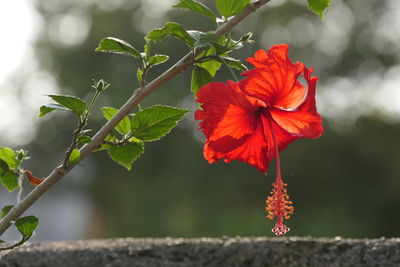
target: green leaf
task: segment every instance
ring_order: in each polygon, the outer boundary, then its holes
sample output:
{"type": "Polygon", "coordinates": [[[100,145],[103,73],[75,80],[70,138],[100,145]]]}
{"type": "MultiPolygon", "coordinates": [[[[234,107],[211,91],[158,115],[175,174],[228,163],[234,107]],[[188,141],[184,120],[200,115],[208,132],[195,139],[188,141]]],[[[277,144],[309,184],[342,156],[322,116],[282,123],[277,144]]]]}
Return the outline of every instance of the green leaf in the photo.
{"type": "MultiPolygon", "coordinates": [[[[234,50],[239,49],[243,47],[243,45],[242,41],[238,40],[240,41],[233,40],[229,37],[227,38],[224,36],[223,36],[217,41],[219,42],[211,41],[210,42],[213,46],[215,50],[217,55],[221,55],[226,56],[228,52],[230,52],[234,50]]],[[[250,42],[253,40],[249,40],[245,42],[250,42]]]]}
{"type": "MultiPolygon", "coordinates": [[[[130,133],[131,125],[129,118],[126,115],[115,128],[119,133],[123,135],[126,134],[130,133]]],[[[109,120],[120,110],[110,107],[104,107],[100,109],[102,109],[104,117],[108,120],[109,120]]]]}
{"type": "Polygon", "coordinates": [[[156,105],[138,112],[132,119],[132,135],[135,137],[144,141],[154,141],[159,139],[167,134],[176,126],[178,121],[182,119],[187,110],[180,109],[172,107],[160,105],[156,105]]]}
{"type": "Polygon", "coordinates": [[[206,6],[201,3],[194,0],[181,0],[181,1],[173,6],[173,7],[185,9],[193,11],[210,18],[211,20],[216,21],[216,16],[213,11],[212,11],[206,6]]]}
{"type": "Polygon", "coordinates": [[[215,76],[217,71],[220,69],[221,65],[221,63],[216,60],[209,60],[209,61],[198,64],[197,65],[202,68],[207,70],[211,76],[212,77],[214,77],[215,76]]]}
{"type": "Polygon", "coordinates": [[[137,142],[133,143],[128,143],[122,146],[112,146],[112,147],[108,149],[108,153],[111,159],[118,163],[126,168],[130,171],[132,166],[132,163],[144,152],[144,143],[142,142],[137,142]]]}
{"type": "Polygon", "coordinates": [[[250,0],[216,0],[216,4],[217,8],[221,15],[222,15],[226,18],[237,14],[243,10],[250,2],[250,0]]]}
{"type": "Polygon", "coordinates": [[[19,218],[15,221],[15,225],[23,237],[22,240],[24,242],[28,240],[33,234],[35,229],[38,227],[39,221],[37,217],[33,216],[28,216],[19,218]]]}
{"type": "Polygon", "coordinates": [[[59,104],[64,107],[71,110],[78,115],[82,115],[86,110],[86,103],[81,99],[74,96],[62,95],[47,95],[59,104]]]}
{"type": "Polygon", "coordinates": [[[107,150],[111,148],[112,146],[107,144],[103,144],[98,148],[93,151],[96,152],[107,150]]]}
{"type": "Polygon", "coordinates": [[[213,78],[207,70],[203,68],[198,66],[194,66],[192,73],[191,87],[191,91],[192,91],[194,95],[197,95],[198,90],[204,85],[209,83],[213,81],[213,78]]]}
{"type": "Polygon", "coordinates": [[[104,141],[109,141],[114,142],[118,140],[118,139],[111,131],[111,133],[107,135],[104,139],[104,141]]]}
{"type": "Polygon", "coordinates": [[[80,158],[80,152],[76,147],[72,152],[70,156],[69,157],[68,161],[70,165],[72,165],[78,162],[79,162],[80,158]]]}
{"type": "Polygon", "coordinates": [[[146,40],[156,42],[161,40],[167,36],[172,35],[179,39],[183,41],[191,47],[193,47],[195,41],[189,34],[185,29],[184,27],[177,23],[173,22],[168,22],[162,28],[154,29],[145,37],[146,40]]]}
{"type": "Polygon", "coordinates": [[[72,111],[72,110],[61,105],[55,103],[51,103],[41,106],[40,109],[39,118],[40,118],[49,113],[53,111],[58,109],[59,110],[63,110],[72,111]]]}
{"type": "Polygon", "coordinates": [[[226,64],[231,67],[242,71],[246,71],[247,69],[247,67],[239,60],[235,59],[231,57],[222,57],[226,64]]]}
{"type": "Polygon", "coordinates": [[[194,43],[194,48],[209,47],[211,46],[211,42],[215,41],[215,33],[213,32],[209,32],[193,31],[188,31],[188,32],[192,38],[196,40],[195,45],[194,43]]]}
{"type": "MultiPolygon", "coordinates": [[[[111,145],[107,144],[102,144],[100,147],[95,150],[96,151],[94,152],[107,150],[112,147],[111,145]]],[[[109,141],[113,142],[118,139],[111,134],[113,133],[108,134],[105,138],[104,141],[109,141]]]]}
{"type": "Polygon", "coordinates": [[[308,6],[312,11],[318,15],[322,21],[324,15],[324,11],[328,8],[331,2],[331,0],[308,0],[308,6]]]}
{"type": "Polygon", "coordinates": [[[8,165],[4,160],[0,159],[0,175],[4,174],[5,172],[9,171],[9,167],[8,165]]]}
{"type": "Polygon", "coordinates": [[[91,142],[92,140],[93,139],[89,136],[83,134],[79,134],[77,138],[78,142],[82,144],[87,144],[91,142]]]}
{"type": "Polygon", "coordinates": [[[0,180],[4,187],[10,192],[14,191],[15,189],[19,188],[18,177],[19,176],[11,172],[6,172],[0,176],[0,180]]]}
{"type": "Polygon", "coordinates": [[[216,54],[218,55],[225,54],[228,52],[232,51],[232,49],[217,42],[211,42],[211,44],[212,44],[216,54]]]}
{"type": "Polygon", "coordinates": [[[16,157],[17,157],[16,153],[12,149],[5,147],[0,147],[0,160],[2,160],[7,164],[8,168],[12,170],[16,169],[19,165],[18,161],[16,157]]]}
{"type": "Polygon", "coordinates": [[[123,54],[135,57],[136,58],[141,58],[140,52],[133,47],[132,45],[125,41],[116,38],[110,37],[106,37],[100,41],[99,45],[95,50],[95,51],[100,52],[106,52],[119,54],[123,54]]]}
{"type": "Polygon", "coordinates": [[[146,42],[144,46],[144,51],[146,58],[149,58],[150,56],[150,43],[147,42],[147,39],[146,42]]]}
{"type": "MultiPolygon", "coordinates": [[[[221,62],[220,62],[216,60],[209,60],[207,61],[202,63],[196,64],[199,66],[207,70],[213,78],[215,76],[217,71],[219,70],[221,66],[221,62]]],[[[216,51],[215,47],[211,46],[208,50],[201,53],[200,54],[197,58],[199,58],[205,56],[215,55],[216,51]]]]}
{"type": "Polygon", "coordinates": [[[4,206],[1,211],[1,218],[5,217],[8,213],[14,206],[12,205],[6,205],[8,206],[4,206]]]}
{"type": "Polygon", "coordinates": [[[166,55],[162,55],[158,54],[157,55],[151,56],[148,61],[148,64],[151,65],[156,65],[161,64],[167,61],[170,58],[166,55]]]}
{"type": "Polygon", "coordinates": [[[143,79],[143,70],[140,68],[138,68],[137,71],[137,77],[139,82],[141,82],[143,79]]]}

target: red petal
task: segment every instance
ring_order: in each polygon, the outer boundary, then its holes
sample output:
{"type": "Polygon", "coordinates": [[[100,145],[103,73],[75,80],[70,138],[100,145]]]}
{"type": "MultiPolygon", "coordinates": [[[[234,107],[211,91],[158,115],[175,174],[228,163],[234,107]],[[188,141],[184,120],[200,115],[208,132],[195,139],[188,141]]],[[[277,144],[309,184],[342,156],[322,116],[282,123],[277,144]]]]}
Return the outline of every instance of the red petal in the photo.
{"type": "Polygon", "coordinates": [[[223,158],[228,162],[234,159],[247,162],[261,171],[265,172],[268,164],[267,155],[267,145],[263,131],[262,125],[259,119],[260,114],[257,109],[266,105],[257,99],[248,96],[241,91],[237,83],[229,81],[227,84],[217,82],[206,85],[201,88],[198,93],[198,102],[203,103],[200,107],[204,110],[196,110],[195,117],[196,120],[204,120],[199,124],[207,139],[207,142],[204,148],[204,156],[210,163],[214,163],[223,158]]]}
{"type": "Polygon", "coordinates": [[[195,120],[204,120],[200,123],[200,127],[209,141],[213,141],[227,135],[239,140],[244,136],[251,134],[256,126],[255,116],[254,115],[259,107],[263,104],[261,101],[243,94],[236,83],[230,81],[226,84],[219,82],[211,83],[204,86],[200,89],[197,95],[197,102],[202,103],[200,107],[204,110],[197,110],[195,114],[195,120]]]}
{"type": "Polygon", "coordinates": [[[246,162],[264,173],[267,171],[270,159],[268,157],[268,145],[264,135],[262,124],[259,122],[252,134],[245,137],[240,143],[228,136],[222,137],[221,139],[214,141],[208,141],[204,148],[204,157],[209,160],[210,163],[213,163],[225,157],[225,162],[229,162],[235,160],[246,162]],[[226,150],[227,146],[231,146],[231,151],[226,150]]]}
{"type": "Polygon", "coordinates": [[[265,112],[258,114],[258,121],[257,126],[251,135],[244,136],[242,140],[238,140],[230,137],[231,136],[224,136],[215,141],[207,141],[207,142],[204,148],[204,154],[210,163],[214,163],[223,158],[225,158],[225,162],[229,162],[232,160],[236,160],[248,163],[264,173],[268,170],[269,162],[276,157],[276,150],[275,146],[278,145],[279,151],[284,149],[292,142],[299,138],[292,135],[283,129],[267,114],[265,109],[265,112]],[[277,143],[275,145],[272,130],[274,131],[277,143]],[[271,130],[270,124],[273,128],[271,130]]]}
{"type": "Polygon", "coordinates": [[[321,136],[323,132],[323,128],[321,124],[322,120],[316,109],[315,96],[317,77],[311,77],[312,70],[305,69],[304,75],[309,87],[307,96],[303,103],[297,108],[293,111],[286,111],[279,109],[273,108],[270,110],[272,118],[283,128],[287,131],[292,134],[300,137],[313,138],[317,138],[321,136]]]}
{"type": "Polygon", "coordinates": [[[242,73],[242,75],[249,77],[241,82],[241,86],[245,93],[249,95],[257,98],[263,101],[267,104],[278,108],[282,108],[287,110],[296,108],[303,102],[306,92],[306,88],[297,81],[298,76],[303,72],[305,67],[303,63],[297,62],[294,65],[288,57],[288,45],[277,45],[271,47],[267,55],[266,51],[260,50],[255,53],[254,58],[248,58],[248,62],[252,63],[257,68],[242,73]]]}
{"type": "Polygon", "coordinates": [[[279,151],[283,150],[291,143],[300,138],[297,136],[295,136],[289,133],[278,124],[272,119],[270,114],[266,113],[269,111],[265,111],[261,117],[262,123],[263,123],[264,133],[266,139],[268,143],[268,155],[269,161],[276,157],[276,145],[277,145],[279,151]],[[274,142],[274,139],[272,131],[274,132],[276,140],[276,144],[274,142]]]}
{"type": "Polygon", "coordinates": [[[247,58],[247,61],[257,68],[264,68],[269,64],[267,64],[269,56],[265,50],[260,49],[254,54],[254,58],[247,58]]]}

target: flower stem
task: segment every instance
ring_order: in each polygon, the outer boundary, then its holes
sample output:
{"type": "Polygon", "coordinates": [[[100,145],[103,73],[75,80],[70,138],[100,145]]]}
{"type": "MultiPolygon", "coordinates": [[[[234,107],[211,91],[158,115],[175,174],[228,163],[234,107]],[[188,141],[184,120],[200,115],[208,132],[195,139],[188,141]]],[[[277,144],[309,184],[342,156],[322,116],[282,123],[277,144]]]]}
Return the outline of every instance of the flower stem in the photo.
{"type": "Polygon", "coordinates": [[[87,114],[85,116],[84,120],[87,121],[91,111],[97,99],[100,94],[100,93],[101,92],[96,90],[96,92],[91,101],[87,110],[87,114]]]}
{"type": "Polygon", "coordinates": [[[279,148],[275,132],[273,126],[271,122],[272,118],[268,111],[267,118],[268,126],[269,126],[273,139],[275,153],[276,159],[276,181],[280,181],[282,184],[281,171],[280,163],[279,148]]]}
{"type": "Polygon", "coordinates": [[[275,132],[271,126],[271,130],[274,141],[275,146],[276,160],[276,176],[277,174],[276,180],[282,182],[281,174],[280,159],[279,153],[279,149],[276,138],[275,132]]]}
{"type": "Polygon", "coordinates": [[[277,142],[276,134],[272,124],[273,119],[268,111],[266,111],[265,114],[268,124],[273,140],[276,159],[276,179],[273,184],[273,189],[270,194],[266,201],[266,209],[268,213],[267,218],[273,220],[276,216],[276,225],[272,228],[272,232],[278,236],[286,234],[290,229],[283,223],[284,219],[289,219],[294,209],[292,205],[292,201],[289,201],[289,197],[287,193],[286,184],[282,181],[281,172],[279,152],[279,145],[277,142]]]}

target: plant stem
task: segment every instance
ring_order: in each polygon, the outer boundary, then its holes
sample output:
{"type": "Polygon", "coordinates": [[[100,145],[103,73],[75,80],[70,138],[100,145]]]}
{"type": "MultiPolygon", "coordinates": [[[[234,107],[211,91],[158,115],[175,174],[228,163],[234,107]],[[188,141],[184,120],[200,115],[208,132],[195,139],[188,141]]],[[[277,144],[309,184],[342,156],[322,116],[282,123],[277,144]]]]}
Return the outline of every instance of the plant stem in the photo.
{"type": "Polygon", "coordinates": [[[145,86],[146,82],[147,74],[148,69],[146,65],[145,67],[145,64],[143,64],[143,71],[142,78],[140,82],[140,88],[146,87],[145,86]]]}
{"type": "Polygon", "coordinates": [[[229,71],[233,78],[234,78],[235,82],[238,82],[239,80],[237,76],[232,69],[226,62],[223,58],[220,58],[229,71]]]}
{"type": "Polygon", "coordinates": [[[26,242],[23,240],[22,240],[18,242],[9,246],[5,247],[0,247],[0,251],[10,250],[19,246],[23,244],[24,243],[26,242]]]}
{"type": "Polygon", "coordinates": [[[201,57],[197,59],[193,60],[193,63],[201,63],[206,62],[210,60],[216,60],[220,59],[217,54],[212,54],[214,55],[209,55],[201,57]]]}
{"type": "Polygon", "coordinates": [[[95,102],[96,102],[97,99],[100,94],[100,93],[101,92],[96,90],[95,94],[92,99],[87,110],[87,113],[85,114],[84,121],[87,123],[88,118],[93,107],[95,102]]]}
{"type": "Polygon", "coordinates": [[[65,154],[65,158],[64,158],[62,166],[66,168],[69,167],[69,158],[72,153],[72,151],[76,148],[78,141],[78,137],[81,132],[85,126],[86,125],[86,121],[81,121],[79,118],[79,121],[78,126],[76,130],[74,130],[72,140],[70,145],[66,151],[65,154]]]}
{"type": "MultiPolygon", "coordinates": [[[[107,122],[103,126],[95,135],[92,139],[92,142],[83,146],[80,151],[80,161],[87,157],[94,150],[101,146],[105,138],[126,115],[139,103],[147,96],[167,82],[184,71],[188,66],[192,65],[193,59],[193,53],[191,52],[186,55],[169,69],[144,87],[135,90],[133,94],[115,115],[112,119],[107,122]]],[[[0,235],[4,233],[12,223],[10,222],[15,220],[20,216],[33,204],[52,186],[68,173],[79,162],[72,165],[65,166],[64,164],[55,168],[42,183],[33,190],[0,221],[0,235]]],[[[240,13],[217,29],[215,32],[217,39],[230,30],[242,21],[253,12],[270,1],[271,0],[260,0],[250,4],[240,13]]],[[[74,137],[72,144],[75,139],[74,137]]]]}

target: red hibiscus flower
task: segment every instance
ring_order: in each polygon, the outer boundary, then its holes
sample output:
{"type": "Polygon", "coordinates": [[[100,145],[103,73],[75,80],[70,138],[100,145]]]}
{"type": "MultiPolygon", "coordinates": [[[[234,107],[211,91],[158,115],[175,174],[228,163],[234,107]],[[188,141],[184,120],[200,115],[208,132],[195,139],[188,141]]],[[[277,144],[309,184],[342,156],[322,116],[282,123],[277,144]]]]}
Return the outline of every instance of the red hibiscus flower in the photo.
{"type": "Polygon", "coordinates": [[[229,80],[226,84],[219,82],[211,83],[201,87],[197,95],[197,102],[201,103],[201,108],[195,112],[195,120],[201,120],[200,127],[207,139],[204,148],[204,156],[210,163],[214,163],[223,158],[228,162],[235,160],[246,162],[264,173],[268,170],[269,162],[276,157],[277,175],[271,194],[266,201],[269,220],[277,217],[277,222],[272,231],[278,235],[285,234],[289,229],[283,223],[283,219],[288,219],[293,212],[292,203],[289,199],[281,175],[279,152],[284,149],[292,142],[300,138],[318,138],[323,132],[321,118],[316,109],[315,96],[317,77],[311,77],[312,69],[307,69],[304,64],[299,62],[293,63],[288,57],[288,45],[277,45],[272,47],[268,53],[263,50],[257,51],[253,58],[246,59],[256,68],[241,74],[248,78],[236,83],[229,80]],[[301,74],[307,83],[307,88],[297,80],[301,74]]]}

